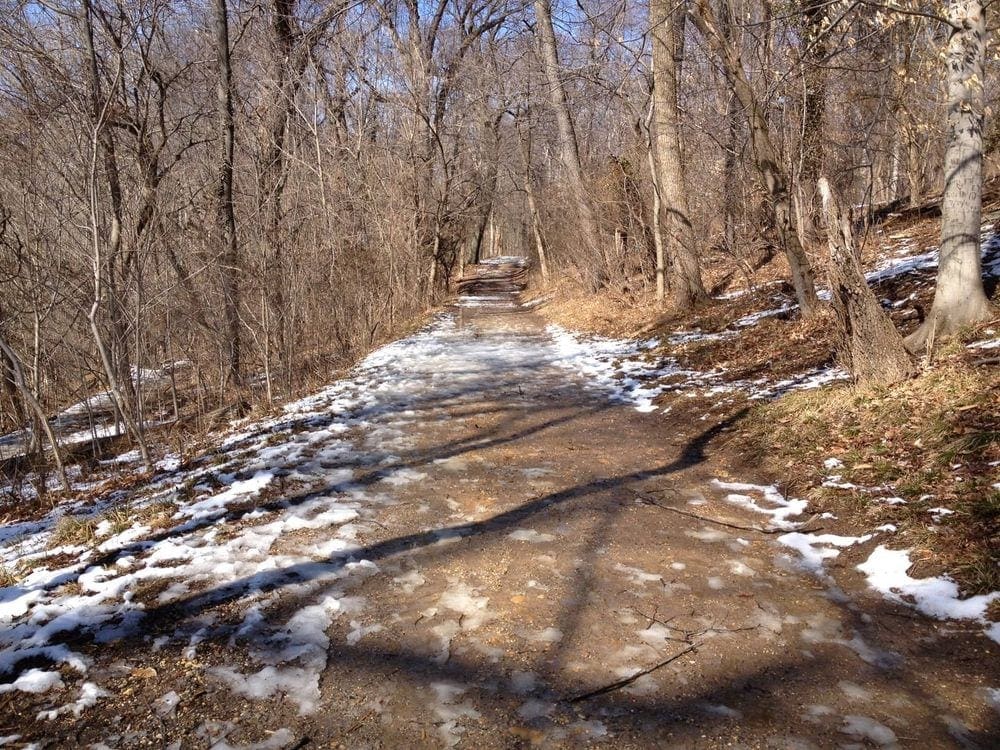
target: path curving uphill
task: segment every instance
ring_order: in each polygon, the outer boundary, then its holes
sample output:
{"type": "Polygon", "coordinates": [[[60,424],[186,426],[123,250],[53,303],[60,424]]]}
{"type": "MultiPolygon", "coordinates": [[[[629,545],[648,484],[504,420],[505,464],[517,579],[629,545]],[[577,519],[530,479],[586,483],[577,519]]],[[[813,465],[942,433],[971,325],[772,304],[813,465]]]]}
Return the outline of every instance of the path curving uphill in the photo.
{"type": "MultiPolygon", "coordinates": [[[[136,525],[33,571],[0,601],[3,733],[58,746],[437,748],[605,747],[626,748],[905,746],[920,747],[989,746],[998,726],[985,687],[999,685],[996,648],[980,634],[926,621],[865,594],[847,593],[780,547],[762,517],[743,508],[783,500],[759,487],[712,482],[728,464],[719,440],[726,425],[682,422],[626,404],[587,343],[545,323],[519,304],[528,271],[522,261],[498,259],[469,270],[456,307],[422,331],[373,353],[342,381],[287,407],[281,417],[243,426],[221,440],[214,455],[162,470],[135,499],[136,525]],[[142,510],[172,503],[168,521],[154,524],[142,510]]],[[[52,528],[21,529],[18,544],[44,543],[52,528]]],[[[774,513],[775,528],[790,528],[785,510],[774,513]]]]}

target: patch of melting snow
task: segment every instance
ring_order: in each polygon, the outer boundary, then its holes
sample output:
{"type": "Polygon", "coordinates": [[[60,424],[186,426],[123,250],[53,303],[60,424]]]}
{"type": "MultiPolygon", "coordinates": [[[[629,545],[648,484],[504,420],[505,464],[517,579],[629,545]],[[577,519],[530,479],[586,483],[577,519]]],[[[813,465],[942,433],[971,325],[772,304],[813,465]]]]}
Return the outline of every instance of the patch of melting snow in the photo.
{"type": "Polygon", "coordinates": [[[881,747],[891,747],[897,745],[897,736],[890,728],[871,718],[859,715],[845,715],[843,719],[843,724],[840,730],[843,733],[860,740],[867,740],[881,747]]]}
{"type": "Polygon", "coordinates": [[[52,720],[63,714],[70,713],[79,719],[85,709],[95,706],[101,698],[110,697],[110,693],[91,682],[85,682],[81,685],[79,696],[73,703],[67,704],[60,708],[41,712],[36,716],[37,720],[52,720]]]}
{"type": "Polygon", "coordinates": [[[561,641],[563,637],[562,631],[557,628],[549,626],[540,631],[532,633],[528,635],[528,640],[537,643],[556,643],[561,641]]]}
{"type": "Polygon", "coordinates": [[[789,499],[774,486],[769,486],[735,482],[725,482],[718,479],[713,479],[710,484],[718,489],[733,493],[726,495],[724,499],[730,503],[771,517],[771,522],[775,528],[784,529],[795,528],[798,524],[787,519],[801,515],[805,510],[808,504],[805,500],[789,499]],[[747,492],[759,493],[770,506],[761,505],[749,495],[739,494],[747,492]]]}
{"type": "Polygon", "coordinates": [[[39,669],[40,668],[32,668],[20,674],[13,682],[0,684],[0,694],[16,691],[39,694],[54,689],[60,689],[64,686],[59,672],[39,669]]]}
{"type": "Polygon", "coordinates": [[[664,583],[662,575],[654,573],[650,573],[636,567],[627,566],[621,563],[616,563],[614,567],[616,571],[623,573],[633,584],[640,585],[650,582],[664,583]]]}
{"type": "Polygon", "coordinates": [[[702,703],[698,706],[704,711],[712,715],[730,719],[740,719],[744,716],[741,711],[722,704],[702,703]]]}
{"type": "Polygon", "coordinates": [[[956,511],[943,507],[936,507],[928,510],[927,512],[932,516],[935,523],[940,522],[945,516],[953,515],[956,511]]]}
{"type": "Polygon", "coordinates": [[[978,341],[968,344],[967,347],[971,349],[980,349],[987,350],[1000,348],[1000,338],[995,338],[978,341]]]}
{"type": "Polygon", "coordinates": [[[852,700],[866,702],[872,700],[872,694],[865,688],[853,682],[845,680],[838,681],[838,686],[845,695],[852,700]]]}
{"type": "Polygon", "coordinates": [[[262,741],[245,745],[241,744],[235,745],[229,743],[226,739],[222,739],[211,745],[211,750],[283,750],[293,744],[295,740],[295,735],[289,728],[281,728],[271,733],[269,737],[262,741]]]}
{"type": "Polygon", "coordinates": [[[688,530],[684,532],[686,536],[697,539],[704,542],[721,542],[731,539],[731,535],[725,532],[705,526],[698,530],[688,530]]]}
{"type": "Polygon", "coordinates": [[[877,501],[888,505],[903,505],[908,503],[904,498],[894,497],[880,497],[876,498],[877,501]]]}
{"type": "Polygon", "coordinates": [[[435,697],[431,707],[437,719],[438,729],[440,736],[446,747],[453,747],[458,744],[465,729],[459,722],[478,719],[482,715],[466,702],[460,702],[460,698],[467,692],[468,688],[454,683],[444,682],[435,682],[430,685],[435,697]]]}
{"type": "Polygon", "coordinates": [[[518,529],[508,535],[509,538],[515,541],[520,541],[532,543],[543,543],[553,541],[556,536],[546,533],[541,533],[533,529],[518,529]]]}
{"type": "Polygon", "coordinates": [[[537,699],[529,699],[518,708],[516,712],[518,716],[525,721],[531,721],[547,717],[555,710],[557,704],[537,699]]]}
{"type": "Polygon", "coordinates": [[[850,639],[845,635],[843,625],[838,620],[821,613],[817,613],[806,618],[807,627],[801,631],[800,637],[804,642],[812,644],[819,643],[831,643],[847,648],[855,652],[862,661],[882,669],[890,669],[896,667],[901,661],[901,657],[897,653],[876,648],[867,643],[859,633],[852,631],[850,639]]]}
{"type": "Polygon", "coordinates": [[[450,587],[439,597],[438,605],[458,613],[462,616],[461,625],[462,630],[475,630],[483,624],[495,618],[495,614],[488,609],[489,597],[479,595],[477,590],[462,582],[452,582],[450,587]]]}
{"type": "Polygon", "coordinates": [[[961,599],[958,584],[946,576],[917,579],[911,577],[907,572],[911,566],[910,553],[906,550],[891,550],[880,544],[864,563],[857,566],[858,570],[865,574],[869,585],[889,600],[912,606],[925,615],[939,619],[963,619],[980,621],[986,625],[985,635],[1000,644],[1000,623],[988,623],[986,619],[987,611],[991,603],[1000,599],[1000,591],[961,599]]]}
{"type": "Polygon", "coordinates": [[[843,549],[870,540],[873,535],[865,535],[857,537],[829,534],[791,532],[777,537],[779,543],[794,550],[798,553],[800,566],[813,574],[824,576],[823,569],[826,561],[838,557],[843,549]]]}

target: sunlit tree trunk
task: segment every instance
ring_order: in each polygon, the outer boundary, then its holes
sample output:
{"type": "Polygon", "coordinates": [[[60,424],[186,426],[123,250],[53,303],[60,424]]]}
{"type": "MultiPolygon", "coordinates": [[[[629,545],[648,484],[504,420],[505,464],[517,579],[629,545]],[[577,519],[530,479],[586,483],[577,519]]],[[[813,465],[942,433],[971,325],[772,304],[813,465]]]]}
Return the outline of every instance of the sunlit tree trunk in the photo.
{"type": "Polygon", "coordinates": [[[825,178],[820,178],[817,187],[823,202],[829,250],[828,274],[832,305],[836,319],[834,338],[839,362],[850,371],[857,382],[863,385],[887,385],[915,375],[915,367],[904,346],[902,338],[868,284],[863,272],[853,234],[850,218],[845,211],[842,203],[825,178]]]}
{"type": "Polygon", "coordinates": [[[228,379],[237,387],[242,386],[242,357],[239,312],[240,296],[235,211],[233,199],[233,167],[235,144],[235,122],[232,95],[232,76],[228,18],[226,0],[213,0],[215,40],[217,60],[216,111],[217,126],[221,139],[216,188],[216,216],[220,245],[220,261],[226,334],[228,379]]]}
{"type": "MultiPolygon", "coordinates": [[[[673,0],[650,0],[650,22],[652,37],[654,127],[659,196],[665,215],[664,225],[671,259],[669,288],[671,301],[678,309],[686,309],[709,299],[703,286],[694,232],[690,219],[681,150],[681,137],[678,106],[678,70],[680,66],[678,51],[678,39],[683,33],[683,6],[678,10],[673,0]]],[[[660,293],[661,264],[658,260],[658,297],[660,293]]]]}
{"type": "Polygon", "coordinates": [[[552,21],[550,0],[534,0],[534,6],[541,57],[548,85],[552,107],[557,125],[559,150],[563,176],[567,183],[572,205],[579,221],[580,238],[586,251],[585,261],[595,267],[593,276],[595,287],[602,285],[606,272],[603,263],[598,225],[586,191],[578,144],[564,87],[560,74],[556,39],[552,21]]]}
{"type": "Polygon", "coordinates": [[[797,299],[804,315],[810,315],[818,306],[812,270],[794,223],[788,179],[772,140],[764,110],[747,79],[735,50],[722,32],[707,0],[693,0],[692,19],[723,67],[733,91],[746,113],[755,164],[770,198],[772,217],[788,262],[797,299]]]}
{"type": "Polygon", "coordinates": [[[948,124],[944,176],[940,253],[935,296],[929,315],[918,329],[906,339],[910,351],[932,350],[937,336],[953,333],[962,327],[991,317],[992,310],[983,285],[981,263],[981,231],[985,60],[987,31],[984,4],[973,0],[956,0],[949,5],[948,16],[952,24],[945,57],[947,74],[948,124]]]}

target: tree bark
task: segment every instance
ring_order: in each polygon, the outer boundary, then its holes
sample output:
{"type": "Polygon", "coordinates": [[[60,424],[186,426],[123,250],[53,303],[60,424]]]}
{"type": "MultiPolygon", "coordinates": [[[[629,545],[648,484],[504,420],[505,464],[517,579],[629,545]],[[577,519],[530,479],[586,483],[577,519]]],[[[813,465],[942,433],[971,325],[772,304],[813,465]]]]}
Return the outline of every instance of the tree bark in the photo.
{"type": "Polygon", "coordinates": [[[721,31],[707,0],[693,0],[692,19],[721,64],[733,91],[746,113],[755,164],[770,198],[773,221],[790,267],[793,286],[803,315],[811,315],[818,306],[811,266],[793,222],[789,182],[772,141],[764,110],[747,79],[736,51],[721,31]]]}
{"type": "Polygon", "coordinates": [[[227,343],[227,378],[236,387],[242,386],[242,357],[239,314],[240,290],[238,271],[238,255],[233,188],[235,137],[235,121],[233,104],[231,60],[228,17],[226,0],[213,0],[217,64],[216,111],[217,125],[221,139],[216,188],[216,217],[221,249],[221,275],[227,343]]]}
{"type": "Polygon", "coordinates": [[[544,236],[541,229],[541,220],[536,201],[532,175],[531,133],[529,128],[526,136],[518,127],[518,137],[524,162],[523,185],[526,197],[527,205],[530,216],[532,236],[543,280],[546,285],[549,281],[549,271],[544,236]]]}
{"type": "Polygon", "coordinates": [[[31,410],[37,423],[45,433],[53,452],[53,458],[63,489],[68,493],[72,491],[72,487],[68,479],[57,440],[42,408],[27,382],[20,359],[4,338],[0,336],[0,350],[11,370],[14,382],[23,400],[31,410]]]}
{"type": "Polygon", "coordinates": [[[655,280],[656,298],[659,302],[665,299],[666,283],[666,255],[661,228],[661,190],[659,170],[656,162],[655,147],[651,125],[654,107],[654,103],[651,96],[647,113],[641,124],[645,137],[647,149],[647,159],[652,187],[651,231],[653,240],[655,259],[655,280]]]}
{"type": "Polygon", "coordinates": [[[817,185],[818,180],[825,168],[826,118],[826,74],[823,66],[826,55],[826,46],[822,36],[827,3],[816,0],[810,0],[805,7],[805,49],[802,62],[804,91],[803,95],[801,172],[799,182],[801,201],[800,210],[802,217],[802,236],[808,247],[818,246],[822,239],[822,230],[820,220],[821,209],[817,185]]]}
{"type": "Polygon", "coordinates": [[[541,56],[557,127],[561,166],[568,187],[572,205],[579,223],[581,240],[586,252],[586,261],[597,267],[593,276],[593,285],[595,289],[604,283],[606,276],[597,221],[587,195],[576,135],[564,87],[560,74],[556,39],[552,21],[550,0],[533,0],[541,56]]]}
{"type": "Polygon", "coordinates": [[[981,263],[981,232],[985,58],[987,34],[984,3],[974,0],[952,0],[947,14],[953,26],[947,45],[946,58],[948,102],[948,130],[945,159],[940,251],[936,290],[931,310],[922,325],[905,340],[911,352],[932,351],[937,336],[952,334],[964,326],[989,318],[993,313],[983,285],[981,263]]]}
{"type": "Polygon", "coordinates": [[[828,273],[832,305],[837,321],[834,337],[839,363],[850,371],[856,382],[863,385],[888,385],[915,375],[915,367],[904,346],[902,338],[869,286],[862,270],[849,218],[844,211],[841,202],[825,178],[820,177],[818,184],[825,212],[829,254],[828,273]]]}
{"type": "MultiPolygon", "coordinates": [[[[702,281],[693,227],[690,220],[681,151],[681,139],[678,104],[678,72],[681,64],[678,53],[678,37],[683,34],[683,11],[678,11],[673,0],[650,0],[650,25],[652,34],[653,104],[659,197],[666,214],[664,224],[668,241],[667,247],[671,257],[669,286],[671,302],[677,309],[685,310],[709,299],[702,281]]],[[[661,264],[658,260],[658,298],[661,290],[661,264]]]]}

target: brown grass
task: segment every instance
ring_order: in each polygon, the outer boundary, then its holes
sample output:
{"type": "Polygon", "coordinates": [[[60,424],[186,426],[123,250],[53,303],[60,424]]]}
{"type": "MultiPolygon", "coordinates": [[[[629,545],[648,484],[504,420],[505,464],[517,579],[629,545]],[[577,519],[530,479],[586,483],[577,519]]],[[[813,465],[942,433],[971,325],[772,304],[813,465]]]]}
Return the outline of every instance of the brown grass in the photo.
{"type": "Polygon", "coordinates": [[[817,507],[831,511],[863,528],[891,522],[901,529],[895,538],[902,546],[915,547],[925,572],[952,571],[969,592],[1000,590],[1000,493],[991,486],[1000,480],[1000,470],[992,463],[1000,460],[1000,372],[997,368],[977,367],[955,354],[916,379],[888,389],[864,390],[845,386],[797,393],[756,408],[741,424],[741,437],[751,449],[747,458],[762,465],[775,476],[792,480],[787,483],[810,498],[817,507]],[[844,481],[876,491],[832,489],[819,486],[827,473],[841,474],[844,481]],[[823,461],[831,456],[842,460],[844,467],[833,472],[824,470],[823,461]],[[943,506],[955,512],[935,522],[928,509],[943,506]],[[877,497],[902,496],[906,505],[886,505],[877,497]]]}

